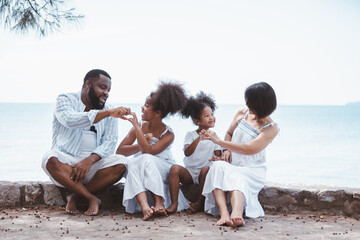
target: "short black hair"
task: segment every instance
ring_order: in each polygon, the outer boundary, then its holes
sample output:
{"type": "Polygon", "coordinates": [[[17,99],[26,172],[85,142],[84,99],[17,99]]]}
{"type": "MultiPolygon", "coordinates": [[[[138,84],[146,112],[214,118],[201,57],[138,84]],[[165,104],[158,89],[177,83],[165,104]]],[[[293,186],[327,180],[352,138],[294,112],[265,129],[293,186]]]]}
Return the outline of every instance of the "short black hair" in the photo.
{"type": "Polygon", "coordinates": [[[214,99],[212,95],[208,95],[206,94],[202,91],[200,91],[195,97],[191,97],[189,98],[187,103],[182,112],[182,115],[186,118],[191,117],[193,121],[196,120],[200,120],[201,113],[204,108],[206,107],[210,107],[213,112],[215,111],[216,107],[217,107],[214,99]]]}
{"type": "Polygon", "coordinates": [[[182,110],[185,106],[187,102],[187,96],[184,89],[181,84],[171,82],[167,82],[161,81],[158,86],[157,90],[151,93],[150,95],[152,102],[153,111],[161,111],[161,118],[163,118],[170,114],[172,115],[182,110]]]}
{"type": "Polygon", "coordinates": [[[260,82],[249,86],[246,90],[245,93],[245,101],[248,108],[254,112],[259,119],[263,118],[270,115],[276,108],[277,107],[277,103],[275,91],[273,89],[268,83],[264,82],[260,82]]]}
{"type": "Polygon", "coordinates": [[[86,74],[84,78],[83,87],[84,87],[87,80],[93,81],[91,80],[95,79],[99,79],[100,78],[100,74],[105,76],[109,78],[110,79],[111,79],[110,75],[105,71],[100,69],[95,69],[91,70],[86,74]]]}

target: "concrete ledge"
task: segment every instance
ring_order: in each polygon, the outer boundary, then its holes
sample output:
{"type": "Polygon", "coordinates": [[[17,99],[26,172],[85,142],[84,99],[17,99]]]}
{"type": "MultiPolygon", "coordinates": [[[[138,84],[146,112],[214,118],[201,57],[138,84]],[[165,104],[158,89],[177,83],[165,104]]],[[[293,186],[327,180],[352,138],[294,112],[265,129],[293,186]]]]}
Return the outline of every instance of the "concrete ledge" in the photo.
{"type": "MultiPolygon", "coordinates": [[[[297,213],[303,211],[309,211],[348,216],[360,218],[360,189],[323,186],[283,185],[283,184],[270,183],[259,193],[259,199],[266,212],[293,213],[297,213]]],[[[42,205],[65,206],[66,200],[66,196],[69,192],[65,189],[57,187],[50,182],[16,182],[0,181],[0,207],[32,207],[42,205]]],[[[118,183],[95,194],[103,201],[102,208],[122,208],[123,183],[118,183]]],[[[198,198],[198,185],[190,188],[181,187],[185,196],[191,201],[198,198]]],[[[86,202],[80,202],[80,207],[86,206],[86,202]]]]}

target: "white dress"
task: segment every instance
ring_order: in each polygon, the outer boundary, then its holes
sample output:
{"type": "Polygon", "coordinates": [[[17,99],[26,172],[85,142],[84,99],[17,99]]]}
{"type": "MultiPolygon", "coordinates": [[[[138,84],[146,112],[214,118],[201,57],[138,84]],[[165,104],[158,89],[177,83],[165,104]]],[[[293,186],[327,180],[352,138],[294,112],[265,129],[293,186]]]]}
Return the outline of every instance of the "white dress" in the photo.
{"type": "MultiPolygon", "coordinates": [[[[238,190],[244,194],[246,200],[245,207],[245,217],[254,218],[264,216],[264,212],[258,200],[258,194],[265,185],[266,177],[266,171],[265,160],[266,154],[264,149],[258,153],[251,155],[244,155],[232,152],[232,160],[231,164],[224,161],[218,161],[214,162],[207,175],[202,194],[206,197],[204,209],[208,213],[215,215],[219,215],[219,210],[216,204],[212,191],[217,188],[226,191],[238,190]]],[[[259,135],[260,131],[264,128],[276,124],[273,122],[268,124],[259,129],[252,128],[245,120],[247,114],[239,121],[238,125],[234,131],[231,142],[246,143],[251,141],[259,135]]],[[[227,201],[230,212],[231,208],[229,194],[227,194],[227,201]]]]}
{"type": "MultiPolygon", "coordinates": [[[[156,155],[146,154],[141,154],[141,152],[135,154],[134,158],[128,160],[128,166],[126,179],[124,188],[123,201],[123,206],[125,207],[125,211],[129,213],[141,212],[140,206],[136,198],[136,195],[147,190],[148,201],[149,205],[153,207],[154,202],[150,192],[163,197],[165,209],[171,205],[171,200],[168,182],[168,178],[171,166],[175,163],[170,149],[171,145],[162,152],[156,155]]],[[[178,200],[178,212],[189,207],[188,202],[180,190],[178,200]]],[[[160,138],[168,131],[173,132],[171,128],[166,125],[166,130],[161,134],[160,138]]],[[[152,138],[153,144],[160,140],[158,138],[152,138]]]]}
{"type": "MultiPolygon", "coordinates": [[[[194,152],[189,156],[184,158],[183,160],[185,168],[188,170],[192,177],[194,184],[199,184],[199,180],[198,180],[200,173],[202,167],[209,166],[213,163],[209,161],[214,155],[214,150],[221,150],[222,148],[218,145],[214,143],[210,140],[200,140],[194,152]]],[[[184,151],[186,146],[191,144],[195,139],[199,137],[199,136],[196,130],[190,131],[186,133],[184,144],[184,151]]]]}

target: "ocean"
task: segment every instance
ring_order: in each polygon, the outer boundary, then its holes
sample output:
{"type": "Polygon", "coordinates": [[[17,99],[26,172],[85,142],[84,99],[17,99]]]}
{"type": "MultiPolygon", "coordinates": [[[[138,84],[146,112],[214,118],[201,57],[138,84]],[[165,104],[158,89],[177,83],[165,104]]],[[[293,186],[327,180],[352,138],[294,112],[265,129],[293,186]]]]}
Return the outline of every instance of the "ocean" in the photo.
{"type": "MultiPolygon", "coordinates": [[[[267,181],[270,182],[290,184],[323,185],[360,188],[360,106],[356,105],[338,106],[288,106],[280,105],[272,115],[273,120],[280,125],[280,133],[267,148],[267,181]]],[[[49,181],[48,177],[41,168],[41,160],[43,155],[51,146],[52,123],[54,103],[0,103],[0,180],[11,181],[49,181]]],[[[182,165],[183,153],[183,143],[186,132],[197,128],[190,119],[184,119],[178,116],[169,116],[164,121],[175,131],[175,140],[172,146],[173,155],[178,163],[182,165]]],[[[214,129],[219,137],[223,137],[236,111],[243,106],[240,105],[219,105],[215,112],[216,124],[214,129]]],[[[131,126],[129,122],[119,119],[119,142],[125,137],[131,126]]],[[[112,104],[117,107],[121,105],[129,107],[140,116],[140,110],[141,104],[112,104]]]]}

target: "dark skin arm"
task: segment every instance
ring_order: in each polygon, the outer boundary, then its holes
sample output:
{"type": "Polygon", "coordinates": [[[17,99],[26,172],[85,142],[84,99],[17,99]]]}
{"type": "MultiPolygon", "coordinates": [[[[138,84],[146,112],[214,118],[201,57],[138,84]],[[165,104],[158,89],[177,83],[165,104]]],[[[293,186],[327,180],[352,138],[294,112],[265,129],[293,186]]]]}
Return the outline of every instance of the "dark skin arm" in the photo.
{"type": "Polygon", "coordinates": [[[144,134],[138,121],[135,113],[131,113],[132,118],[126,118],[133,124],[133,128],[130,131],[128,135],[121,143],[118,148],[117,153],[122,154],[130,154],[124,156],[129,156],[133,152],[135,153],[139,151],[150,154],[155,155],[161,152],[169,146],[173,142],[174,138],[174,134],[169,131],[160,138],[158,142],[151,144],[152,134],[150,133],[144,134]],[[132,145],[136,139],[138,143],[133,145],[132,145]]]}

